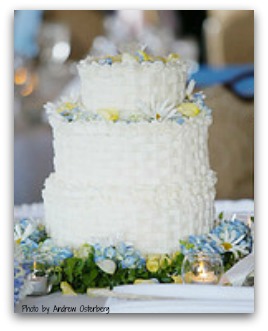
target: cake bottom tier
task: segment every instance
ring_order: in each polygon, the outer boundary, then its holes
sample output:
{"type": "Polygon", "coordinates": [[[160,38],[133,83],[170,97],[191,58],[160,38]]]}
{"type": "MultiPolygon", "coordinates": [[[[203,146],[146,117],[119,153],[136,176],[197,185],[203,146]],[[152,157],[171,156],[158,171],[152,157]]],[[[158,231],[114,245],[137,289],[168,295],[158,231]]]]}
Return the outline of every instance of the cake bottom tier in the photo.
{"type": "Polygon", "coordinates": [[[130,242],[144,254],[149,253],[169,253],[179,249],[179,240],[184,238],[191,234],[201,234],[209,231],[213,223],[214,215],[214,200],[215,194],[213,178],[205,178],[198,188],[197,183],[181,187],[170,185],[150,187],[141,186],[137,187],[91,187],[87,186],[79,187],[68,185],[53,173],[46,181],[43,193],[45,212],[45,223],[48,232],[58,245],[76,247],[87,242],[92,243],[112,244],[119,241],[130,242]]]}

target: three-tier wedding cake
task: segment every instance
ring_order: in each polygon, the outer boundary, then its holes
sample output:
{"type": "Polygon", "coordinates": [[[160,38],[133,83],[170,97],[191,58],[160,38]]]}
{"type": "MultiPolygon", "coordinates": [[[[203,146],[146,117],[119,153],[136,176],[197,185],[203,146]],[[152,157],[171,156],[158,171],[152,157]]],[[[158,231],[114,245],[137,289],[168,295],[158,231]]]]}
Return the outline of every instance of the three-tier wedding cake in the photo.
{"type": "Polygon", "coordinates": [[[187,64],[174,54],[166,58],[152,57],[139,50],[135,55],[125,54],[100,58],[89,57],[79,63],[78,68],[81,81],[81,92],[78,99],[64,99],[55,104],[47,104],[47,109],[54,136],[54,164],[55,170],[46,181],[43,192],[46,227],[52,238],[60,245],[67,245],[75,247],[87,242],[92,243],[121,240],[133,243],[142,253],[168,253],[178,248],[179,240],[190,234],[200,234],[209,231],[214,220],[215,174],[210,168],[208,150],[208,128],[212,120],[210,110],[204,103],[203,93],[192,94],[193,82],[186,90],[187,64]]]}

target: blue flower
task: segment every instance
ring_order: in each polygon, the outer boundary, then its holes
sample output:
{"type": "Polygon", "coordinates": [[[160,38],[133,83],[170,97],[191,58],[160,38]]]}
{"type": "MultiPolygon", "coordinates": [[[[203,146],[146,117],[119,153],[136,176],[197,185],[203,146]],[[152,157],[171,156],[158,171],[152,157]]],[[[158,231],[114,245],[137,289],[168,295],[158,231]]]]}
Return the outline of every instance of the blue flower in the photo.
{"type": "Polygon", "coordinates": [[[94,244],[94,260],[96,264],[100,262],[108,259],[113,261],[124,269],[131,269],[140,268],[145,265],[145,260],[135,248],[131,245],[123,242],[119,242],[116,246],[111,246],[103,247],[99,244],[94,244]]]}
{"type": "Polygon", "coordinates": [[[185,119],[184,118],[180,116],[180,117],[177,118],[177,123],[181,125],[185,122],[185,119]]]}
{"type": "Polygon", "coordinates": [[[96,263],[105,259],[104,255],[103,254],[103,250],[102,246],[98,243],[93,245],[94,251],[94,262],[96,263]]]}
{"type": "Polygon", "coordinates": [[[107,57],[105,58],[99,59],[98,63],[101,65],[106,65],[104,64],[112,65],[113,61],[111,57],[107,57]]]}
{"type": "Polygon", "coordinates": [[[73,256],[73,252],[69,249],[67,248],[63,248],[56,246],[55,245],[52,239],[47,239],[42,243],[36,246],[34,250],[30,251],[28,255],[27,255],[29,259],[39,261],[37,262],[43,263],[47,263],[53,265],[58,265],[65,259],[73,256]]]}
{"type": "Polygon", "coordinates": [[[206,105],[204,101],[205,99],[205,94],[204,96],[203,92],[198,92],[194,94],[193,94],[191,99],[199,108],[201,110],[208,116],[211,116],[212,110],[206,105]]]}
{"type": "Polygon", "coordinates": [[[252,237],[250,233],[250,230],[246,224],[241,221],[237,220],[232,220],[230,221],[224,220],[208,234],[211,241],[211,245],[220,253],[223,254],[227,252],[232,252],[236,260],[240,255],[244,256],[250,253],[252,249],[252,237]]]}
{"type": "Polygon", "coordinates": [[[15,258],[14,263],[14,305],[16,305],[19,301],[19,300],[23,299],[26,295],[31,293],[32,289],[29,285],[28,279],[27,278],[30,272],[30,269],[24,264],[20,264],[15,258]]]}
{"type": "Polygon", "coordinates": [[[103,252],[103,253],[105,257],[106,258],[110,259],[114,259],[116,255],[116,251],[114,247],[113,246],[109,246],[105,248],[103,252]]]}
{"type": "Polygon", "coordinates": [[[127,256],[125,259],[120,262],[120,266],[121,265],[123,269],[128,269],[126,268],[133,269],[137,266],[135,265],[136,261],[136,258],[133,256],[127,256]]]}
{"type": "Polygon", "coordinates": [[[214,253],[223,254],[227,252],[232,252],[236,260],[240,255],[244,256],[250,253],[252,249],[252,237],[250,233],[250,230],[246,224],[238,220],[232,220],[228,221],[227,220],[219,222],[219,225],[212,229],[209,234],[205,235],[200,235],[196,236],[190,235],[186,241],[180,241],[182,254],[199,252],[214,253]]]}
{"type": "Polygon", "coordinates": [[[123,242],[119,242],[121,243],[118,243],[116,247],[117,253],[121,255],[122,256],[124,256],[127,250],[127,245],[123,242]]]}
{"type": "Polygon", "coordinates": [[[199,235],[193,236],[195,235],[190,235],[186,241],[180,241],[180,244],[181,252],[185,255],[189,253],[196,253],[201,251],[209,253],[214,253],[215,251],[214,247],[211,244],[209,239],[207,235],[199,235]]]}

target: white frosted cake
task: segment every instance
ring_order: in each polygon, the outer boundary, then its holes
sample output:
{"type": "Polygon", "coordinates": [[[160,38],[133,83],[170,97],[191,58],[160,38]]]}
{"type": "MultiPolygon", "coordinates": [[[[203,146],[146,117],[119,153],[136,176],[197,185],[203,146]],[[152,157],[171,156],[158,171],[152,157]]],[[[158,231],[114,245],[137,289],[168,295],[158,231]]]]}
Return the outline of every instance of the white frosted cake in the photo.
{"type": "Polygon", "coordinates": [[[179,240],[191,234],[199,234],[209,231],[214,220],[215,174],[210,168],[208,150],[208,128],[212,121],[210,112],[204,103],[202,93],[191,95],[192,82],[187,92],[186,87],[187,65],[173,54],[167,58],[153,58],[142,52],[135,55],[126,54],[98,59],[90,57],[80,63],[78,67],[81,80],[81,96],[76,100],[66,99],[56,104],[48,104],[47,108],[54,135],[54,164],[55,170],[46,181],[43,193],[45,209],[45,220],[47,229],[52,238],[60,245],[67,245],[75,247],[87,242],[92,243],[123,240],[132,243],[143,253],[168,253],[179,248],[179,240]]]}

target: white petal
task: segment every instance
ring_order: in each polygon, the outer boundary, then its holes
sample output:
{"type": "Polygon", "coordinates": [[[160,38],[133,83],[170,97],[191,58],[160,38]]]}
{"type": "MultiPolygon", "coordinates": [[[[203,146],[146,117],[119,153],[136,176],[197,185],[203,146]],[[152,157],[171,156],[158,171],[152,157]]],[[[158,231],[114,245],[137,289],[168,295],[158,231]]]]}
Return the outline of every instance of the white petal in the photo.
{"type": "Polygon", "coordinates": [[[164,119],[164,121],[172,117],[176,114],[177,110],[178,109],[174,108],[170,110],[167,114],[164,119]]]}
{"type": "Polygon", "coordinates": [[[96,263],[99,268],[106,273],[110,274],[114,274],[115,270],[116,270],[116,266],[115,262],[109,259],[105,259],[105,260],[100,261],[96,263]]]}
{"type": "Polygon", "coordinates": [[[28,224],[23,234],[22,235],[21,239],[24,240],[31,235],[34,230],[34,226],[32,224],[28,224]]]}
{"type": "Polygon", "coordinates": [[[243,234],[232,243],[235,245],[241,241],[242,241],[242,240],[245,236],[245,234],[243,234]]]}
{"type": "Polygon", "coordinates": [[[234,230],[233,229],[229,235],[229,242],[233,242],[235,240],[236,236],[236,231],[234,230]]]}
{"type": "Polygon", "coordinates": [[[19,224],[16,224],[15,227],[15,231],[14,236],[15,238],[14,237],[15,240],[20,239],[22,235],[21,228],[19,224]]]}
{"type": "Polygon", "coordinates": [[[194,89],[196,84],[196,82],[192,79],[189,83],[186,89],[186,94],[188,97],[192,95],[194,89]]]}

